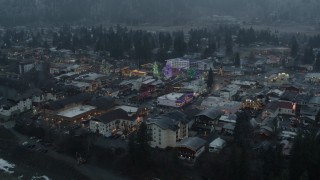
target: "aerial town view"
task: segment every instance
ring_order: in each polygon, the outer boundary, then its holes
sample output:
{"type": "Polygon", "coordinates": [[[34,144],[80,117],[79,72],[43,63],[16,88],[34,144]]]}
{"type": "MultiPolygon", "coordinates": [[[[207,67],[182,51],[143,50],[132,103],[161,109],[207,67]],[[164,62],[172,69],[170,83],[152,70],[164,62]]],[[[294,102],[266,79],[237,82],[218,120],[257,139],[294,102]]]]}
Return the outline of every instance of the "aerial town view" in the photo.
{"type": "Polygon", "coordinates": [[[320,180],[320,0],[310,0],[156,0],[0,0],[0,180],[209,180],[320,180]]]}

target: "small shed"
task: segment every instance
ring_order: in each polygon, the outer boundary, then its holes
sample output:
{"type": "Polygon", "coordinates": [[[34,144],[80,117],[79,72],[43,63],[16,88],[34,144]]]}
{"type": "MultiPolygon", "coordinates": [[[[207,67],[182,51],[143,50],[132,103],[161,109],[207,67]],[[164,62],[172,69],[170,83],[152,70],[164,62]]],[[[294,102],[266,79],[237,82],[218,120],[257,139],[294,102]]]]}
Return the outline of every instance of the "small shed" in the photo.
{"type": "Polygon", "coordinates": [[[220,152],[226,145],[226,141],[222,139],[219,137],[218,137],[209,144],[209,152],[220,152]]]}

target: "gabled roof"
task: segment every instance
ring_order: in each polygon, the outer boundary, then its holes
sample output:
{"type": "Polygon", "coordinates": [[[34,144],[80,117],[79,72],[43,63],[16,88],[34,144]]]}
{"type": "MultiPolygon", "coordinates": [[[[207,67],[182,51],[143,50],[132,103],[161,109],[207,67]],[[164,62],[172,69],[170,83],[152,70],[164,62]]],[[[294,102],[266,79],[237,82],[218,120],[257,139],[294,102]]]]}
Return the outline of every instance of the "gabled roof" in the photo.
{"type": "Polygon", "coordinates": [[[183,124],[187,124],[189,122],[186,115],[183,113],[179,111],[175,111],[150,119],[149,121],[150,123],[155,124],[164,130],[169,129],[173,131],[177,131],[175,130],[179,129],[179,123],[183,124]]]}
{"type": "Polygon", "coordinates": [[[179,121],[175,121],[175,120],[168,117],[163,116],[161,117],[155,118],[149,121],[154,124],[155,124],[160,127],[160,128],[165,130],[169,129],[173,131],[177,131],[175,130],[179,129],[179,121]]]}
{"type": "Polygon", "coordinates": [[[297,104],[302,104],[304,102],[309,102],[309,100],[310,100],[312,96],[308,94],[298,94],[295,99],[297,104]]]}
{"type": "Polygon", "coordinates": [[[278,109],[279,105],[279,102],[277,101],[270,101],[272,102],[268,103],[265,109],[266,110],[274,112],[278,109]]]}
{"type": "Polygon", "coordinates": [[[115,109],[95,118],[93,119],[96,120],[100,121],[106,124],[111,122],[115,120],[119,120],[121,119],[126,120],[130,120],[134,121],[136,117],[135,116],[131,117],[129,116],[125,110],[121,109],[115,109]]]}
{"type": "Polygon", "coordinates": [[[212,109],[207,109],[196,115],[196,117],[203,116],[205,116],[211,119],[215,119],[224,114],[223,113],[221,110],[214,108],[210,108],[212,109]]]}
{"type": "Polygon", "coordinates": [[[176,147],[181,148],[186,148],[190,149],[195,152],[199,150],[200,148],[204,146],[206,142],[205,140],[198,137],[190,137],[185,139],[184,139],[180,142],[178,143],[176,147]]]}
{"type": "Polygon", "coordinates": [[[310,99],[309,104],[316,104],[320,105],[320,96],[314,96],[310,99]]]}
{"type": "Polygon", "coordinates": [[[225,143],[226,141],[222,139],[219,137],[217,138],[208,145],[211,147],[222,147],[225,143]]]}
{"type": "Polygon", "coordinates": [[[290,91],[287,91],[280,96],[280,100],[286,101],[290,101],[294,100],[298,93],[290,91]]]}
{"type": "Polygon", "coordinates": [[[183,113],[180,111],[172,111],[174,112],[169,112],[169,113],[162,115],[165,116],[166,116],[172,119],[174,119],[181,122],[183,124],[187,124],[189,122],[187,118],[187,115],[183,113]]]}

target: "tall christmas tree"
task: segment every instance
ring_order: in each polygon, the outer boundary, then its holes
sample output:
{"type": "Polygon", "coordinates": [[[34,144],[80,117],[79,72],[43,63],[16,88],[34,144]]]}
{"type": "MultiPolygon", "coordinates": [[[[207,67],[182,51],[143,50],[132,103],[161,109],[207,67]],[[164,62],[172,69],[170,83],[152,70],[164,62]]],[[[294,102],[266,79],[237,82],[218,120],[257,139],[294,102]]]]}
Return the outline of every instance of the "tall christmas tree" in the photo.
{"type": "Polygon", "coordinates": [[[188,77],[191,78],[195,78],[196,76],[196,70],[194,68],[190,68],[187,73],[188,73],[188,77]]]}
{"type": "Polygon", "coordinates": [[[153,74],[155,78],[159,78],[159,75],[158,66],[156,62],[154,62],[153,67],[153,74]]]}

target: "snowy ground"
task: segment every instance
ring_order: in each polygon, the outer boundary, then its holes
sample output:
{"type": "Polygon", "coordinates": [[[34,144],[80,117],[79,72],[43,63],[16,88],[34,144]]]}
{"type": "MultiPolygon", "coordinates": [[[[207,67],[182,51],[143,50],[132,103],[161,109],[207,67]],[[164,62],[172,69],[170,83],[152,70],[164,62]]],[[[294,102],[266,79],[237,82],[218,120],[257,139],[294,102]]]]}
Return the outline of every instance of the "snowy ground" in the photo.
{"type": "Polygon", "coordinates": [[[34,176],[30,179],[33,180],[50,180],[48,177],[43,175],[44,176],[34,176]]]}
{"type": "MultiPolygon", "coordinates": [[[[15,168],[15,164],[11,163],[9,163],[9,162],[5,160],[0,158],[0,170],[6,172],[4,173],[12,174],[14,173],[13,169],[15,168]]],[[[50,178],[44,175],[40,176],[32,176],[31,180],[50,180],[50,178]]],[[[17,178],[19,179],[23,179],[23,175],[22,175],[17,178]]]]}
{"type": "Polygon", "coordinates": [[[12,164],[3,159],[0,158],[0,170],[4,171],[5,172],[11,174],[15,172],[12,170],[15,166],[15,164],[12,164]]]}

